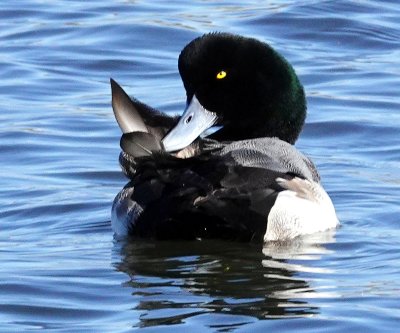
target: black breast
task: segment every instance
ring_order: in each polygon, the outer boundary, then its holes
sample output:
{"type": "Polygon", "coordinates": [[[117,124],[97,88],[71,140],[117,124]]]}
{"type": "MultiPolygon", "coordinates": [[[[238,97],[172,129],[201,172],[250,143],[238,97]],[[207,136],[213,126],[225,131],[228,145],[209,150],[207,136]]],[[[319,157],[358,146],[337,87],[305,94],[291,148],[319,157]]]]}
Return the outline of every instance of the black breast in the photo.
{"type": "Polygon", "coordinates": [[[315,180],[318,176],[311,162],[288,144],[276,139],[265,138],[225,144],[205,144],[200,155],[185,160],[162,154],[154,154],[136,160],[136,171],[132,180],[134,190],[131,198],[144,209],[140,216],[131,226],[130,231],[133,236],[152,237],[159,239],[178,239],[214,238],[250,241],[262,241],[266,229],[268,214],[275,201],[277,195],[282,189],[275,181],[277,177],[290,178],[296,176],[315,180]]]}

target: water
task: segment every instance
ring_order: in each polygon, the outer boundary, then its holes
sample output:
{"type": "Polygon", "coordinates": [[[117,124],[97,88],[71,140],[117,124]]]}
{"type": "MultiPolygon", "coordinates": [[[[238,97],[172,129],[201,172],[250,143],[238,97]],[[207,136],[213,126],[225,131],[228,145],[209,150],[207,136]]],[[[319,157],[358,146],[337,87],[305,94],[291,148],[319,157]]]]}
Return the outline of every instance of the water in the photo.
{"type": "Polygon", "coordinates": [[[396,332],[400,318],[400,219],[400,9],[396,0],[374,1],[185,1],[20,1],[2,3],[0,26],[0,139],[1,166],[0,191],[0,332],[43,330],[54,332],[127,332],[139,329],[149,332],[273,332],[396,332]],[[120,133],[110,106],[109,77],[113,77],[139,99],[166,112],[176,113],[183,109],[185,96],[177,71],[177,57],[184,44],[203,33],[216,30],[243,34],[267,41],[284,54],[295,67],[306,89],[309,106],[307,124],[296,146],[314,159],[321,173],[324,185],[334,201],[342,226],[337,231],[313,236],[285,247],[260,246],[216,241],[202,242],[161,242],[141,241],[130,243],[114,241],[110,225],[110,211],[112,199],[126,182],[117,163],[120,133]]]}

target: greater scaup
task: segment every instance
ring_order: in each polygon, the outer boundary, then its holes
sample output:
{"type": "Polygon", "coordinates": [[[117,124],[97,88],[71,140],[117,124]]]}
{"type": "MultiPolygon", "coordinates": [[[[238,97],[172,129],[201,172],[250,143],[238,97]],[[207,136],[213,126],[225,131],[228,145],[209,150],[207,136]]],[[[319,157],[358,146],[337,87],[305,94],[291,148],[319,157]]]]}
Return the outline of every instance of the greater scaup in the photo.
{"type": "Polygon", "coordinates": [[[184,48],[179,57],[179,69],[187,95],[187,108],[180,118],[169,117],[128,96],[116,82],[111,79],[113,111],[122,130],[120,163],[124,172],[131,180],[114,200],[112,211],[112,227],[117,236],[128,235],[161,239],[190,239],[213,238],[262,241],[283,240],[335,227],[338,222],[332,202],[320,183],[320,178],[314,164],[293,146],[301,131],[306,116],[306,105],[303,87],[290,64],[270,46],[255,39],[223,33],[211,33],[195,39],[184,48]],[[207,138],[198,137],[206,130],[215,125],[222,127],[207,138]]]}

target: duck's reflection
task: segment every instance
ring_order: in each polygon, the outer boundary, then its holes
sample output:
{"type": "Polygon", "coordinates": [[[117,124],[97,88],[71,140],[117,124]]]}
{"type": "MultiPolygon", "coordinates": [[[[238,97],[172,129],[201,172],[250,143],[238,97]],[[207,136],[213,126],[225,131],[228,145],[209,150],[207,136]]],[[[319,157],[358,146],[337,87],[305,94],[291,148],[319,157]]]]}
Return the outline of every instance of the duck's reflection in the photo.
{"type": "Polygon", "coordinates": [[[132,288],[132,294],[137,300],[136,311],[143,311],[140,317],[140,326],[175,324],[193,316],[210,312],[236,315],[243,319],[251,317],[261,319],[269,318],[311,316],[319,313],[319,308],[310,302],[318,294],[313,288],[313,279],[318,279],[329,271],[318,266],[320,258],[330,252],[326,247],[335,240],[333,231],[318,234],[289,243],[272,243],[264,246],[252,244],[234,243],[218,241],[166,242],[133,241],[115,245],[117,250],[122,252],[121,261],[116,265],[118,270],[125,272],[130,278],[126,285],[132,288]],[[312,275],[308,280],[303,277],[312,275]]]}

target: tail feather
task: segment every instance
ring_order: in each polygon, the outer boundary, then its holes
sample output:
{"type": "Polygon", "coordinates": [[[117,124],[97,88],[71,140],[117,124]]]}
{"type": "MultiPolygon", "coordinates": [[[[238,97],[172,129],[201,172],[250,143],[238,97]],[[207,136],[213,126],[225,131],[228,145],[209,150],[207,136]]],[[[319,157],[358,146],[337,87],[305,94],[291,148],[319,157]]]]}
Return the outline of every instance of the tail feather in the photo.
{"type": "Polygon", "coordinates": [[[160,140],[153,135],[149,133],[139,132],[134,132],[128,133],[122,135],[120,142],[121,149],[135,159],[137,157],[148,156],[157,151],[163,151],[162,142],[161,144],[160,140]]]}
{"type": "Polygon", "coordinates": [[[112,79],[110,79],[112,94],[112,105],[115,117],[123,133],[138,132],[149,132],[143,120],[135,106],[129,96],[125,92],[118,84],[117,82],[112,79]]]}
{"type": "Polygon", "coordinates": [[[120,145],[123,151],[128,154],[133,158],[151,155],[153,151],[164,151],[160,138],[150,131],[135,104],[116,81],[110,79],[112,94],[112,105],[115,117],[123,133],[120,141],[120,145]]]}

